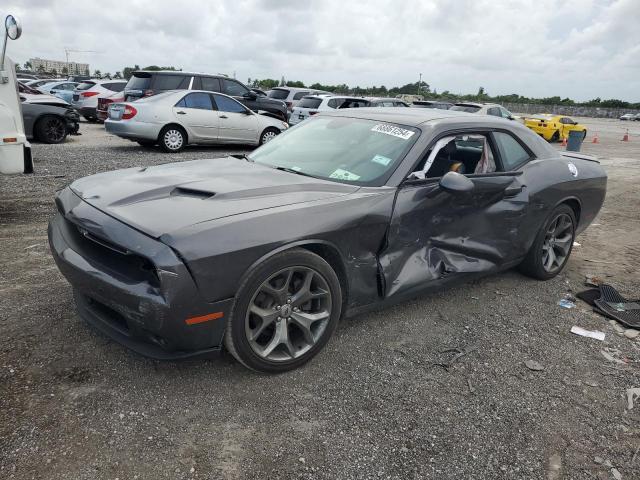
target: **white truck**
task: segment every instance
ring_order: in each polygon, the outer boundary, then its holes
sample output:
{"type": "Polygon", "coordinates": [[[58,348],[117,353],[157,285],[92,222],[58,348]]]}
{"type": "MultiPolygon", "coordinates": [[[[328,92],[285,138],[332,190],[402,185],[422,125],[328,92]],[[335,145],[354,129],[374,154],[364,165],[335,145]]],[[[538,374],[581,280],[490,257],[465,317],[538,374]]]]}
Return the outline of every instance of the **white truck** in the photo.
{"type": "Polygon", "coordinates": [[[6,55],[6,48],[9,39],[14,40],[20,37],[22,29],[18,20],[9,14],[5,20],[5,34],[0,63],[0,174],[33,173],[33,165],[30,145],[26,138],[25,134],[14,63],[6,55]]]}

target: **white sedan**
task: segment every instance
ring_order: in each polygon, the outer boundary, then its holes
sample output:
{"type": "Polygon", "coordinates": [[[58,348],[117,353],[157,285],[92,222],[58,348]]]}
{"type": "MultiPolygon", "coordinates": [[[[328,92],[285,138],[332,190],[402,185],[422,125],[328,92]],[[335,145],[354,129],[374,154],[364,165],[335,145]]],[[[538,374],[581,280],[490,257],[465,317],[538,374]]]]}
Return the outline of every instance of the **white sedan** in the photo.
{"type": "Polygon", "coordinates": [[[138,142],[144,146],[152,146],[158,144],[167,152],[180,152],[186,145],[197,144],[231,144],[260,145],[267,142],[287,128],[288,124],[278,119],[253,112],[231,97],[223,94],[206,91],[182,90],[165,92],[131,102],[114,103],[109,106],[108,118],[105,122],[106,129],[109,133],[138,142]]]}

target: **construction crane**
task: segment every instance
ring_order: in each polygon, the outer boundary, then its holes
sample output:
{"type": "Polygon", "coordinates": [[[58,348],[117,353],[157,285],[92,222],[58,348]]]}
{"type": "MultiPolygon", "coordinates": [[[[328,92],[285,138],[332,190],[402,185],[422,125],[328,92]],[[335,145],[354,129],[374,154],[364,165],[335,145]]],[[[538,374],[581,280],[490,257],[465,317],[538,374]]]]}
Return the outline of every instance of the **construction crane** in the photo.
{"type": "Polygon", "coordinates": [[[65,47],[64,49],[66,57],[66,63],[68,68],[69,62],[69,54],[72,53],[97,53],[99,52],[88,50],[82,50],[72,49],[65,47]]]}

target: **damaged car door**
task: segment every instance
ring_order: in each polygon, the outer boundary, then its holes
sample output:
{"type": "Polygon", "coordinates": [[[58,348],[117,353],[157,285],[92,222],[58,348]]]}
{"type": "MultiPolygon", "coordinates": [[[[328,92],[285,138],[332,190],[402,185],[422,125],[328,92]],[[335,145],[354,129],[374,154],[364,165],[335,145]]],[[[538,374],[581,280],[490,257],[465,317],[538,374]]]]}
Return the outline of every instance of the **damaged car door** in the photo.
{"type": "Polygon", "coordinates": [[[399,188],[385,246],[379,257],[385,296],[392,297],[401,294],[411,294],[447,283],[507,267],[526,253],[521,226],[528,210],[529,200],[522,169],[504,171],[494,137],[489,132],[444,135],[428,150],[413,172],[399,188]]]}

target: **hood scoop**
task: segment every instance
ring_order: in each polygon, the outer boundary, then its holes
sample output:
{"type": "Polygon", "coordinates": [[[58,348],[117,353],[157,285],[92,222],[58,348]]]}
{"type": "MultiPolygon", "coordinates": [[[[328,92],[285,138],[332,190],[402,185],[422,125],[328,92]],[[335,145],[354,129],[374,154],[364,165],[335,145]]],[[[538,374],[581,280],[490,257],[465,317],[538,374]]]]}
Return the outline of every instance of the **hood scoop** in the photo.
{"type": "Polygon", "coordinates": [[[206,190],[201,190],[193,188],[185,187],[176,187],[171,191],[170,195],[173,196],[187,197],[205,200],[214,197],[217,193],[206,190]]]}

